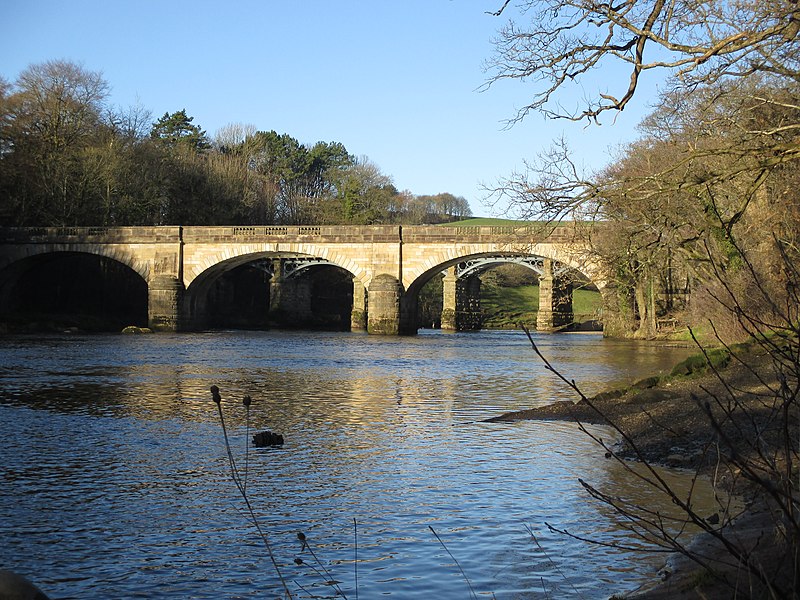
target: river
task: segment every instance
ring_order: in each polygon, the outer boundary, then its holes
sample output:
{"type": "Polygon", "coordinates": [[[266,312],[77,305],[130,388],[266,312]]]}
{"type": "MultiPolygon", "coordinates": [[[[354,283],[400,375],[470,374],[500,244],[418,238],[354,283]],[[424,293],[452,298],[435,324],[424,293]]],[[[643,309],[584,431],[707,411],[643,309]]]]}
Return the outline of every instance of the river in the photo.
{"type": "MultiPolygon", "coordinates": [[[[27,575],[53,598],[277,598],[282,591],[267,551],[232,480],[220,421],[208,387],[218,384],[233,456],[240,474],[247,474],[247,496],[294,598],[334,597],[333,579],[347,598],[440,598],[604,598],[638,585],[658,567],[645,553],[596,546],[550,531],[546,524],[605,542],[631,541],[607,507],[590,499],[577,479],[634,499],[644,492],[574,424],[546,422],[484,423],[485,417],[575,397],[546,370],[521,332],[495,331],[452,334],[424,330],[415,337],[380,337],[354,333],[218,332],[192,334],[8,336],[0,339],[0,566],[27,575]],[[276,431],[286,438],[283,447],[245,449],[249,431],[276,431]],[[246,394],[253,398],[248,425],[242,399],[246,394]],[[308,548],[297,539],[303,531],[308,548]]],[[[589,394],[669,368],[690,351],[643,342],[607,340],[595,334],[536,335],[535,339],[552,362],[589,394]]]]}

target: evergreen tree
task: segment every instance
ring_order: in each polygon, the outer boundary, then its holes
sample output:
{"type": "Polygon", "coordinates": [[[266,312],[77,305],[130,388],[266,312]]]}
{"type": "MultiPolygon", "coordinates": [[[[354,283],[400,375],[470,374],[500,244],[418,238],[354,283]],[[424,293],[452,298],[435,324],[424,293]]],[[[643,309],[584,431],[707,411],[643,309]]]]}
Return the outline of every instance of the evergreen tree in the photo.
{"type": "Polygon", "coordinates": [[[208,150],[211,146],[205,131],[193,123],[194,118],[187,115],[186,109],[171,113],[166,113],[157,121],[153,124],[150,135],[153,139],[158,140],[174,148],[181,148],[201,152],[208,150]]]}

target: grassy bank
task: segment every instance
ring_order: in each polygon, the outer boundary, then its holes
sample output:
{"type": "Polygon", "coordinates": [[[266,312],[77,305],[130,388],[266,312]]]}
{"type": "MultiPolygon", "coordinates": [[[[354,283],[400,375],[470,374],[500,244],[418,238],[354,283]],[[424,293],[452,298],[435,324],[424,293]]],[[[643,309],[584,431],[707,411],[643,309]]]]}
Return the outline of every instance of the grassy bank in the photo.
{"type": "MultiPolygon", "coordinates": [[[[535,326],[539,300],[539,288],[536,284],[516,287],[484,286],[481,293],[481,307],[487,317],[483,328],[492,329],[516,329],[521,322],[532,327],[535,326]]],[[[597,318],[602,302],[599,292],[582,289],[576,289],[573,294],[573,310],[575,317],[575,322],[583,322],[597,318]]]]}

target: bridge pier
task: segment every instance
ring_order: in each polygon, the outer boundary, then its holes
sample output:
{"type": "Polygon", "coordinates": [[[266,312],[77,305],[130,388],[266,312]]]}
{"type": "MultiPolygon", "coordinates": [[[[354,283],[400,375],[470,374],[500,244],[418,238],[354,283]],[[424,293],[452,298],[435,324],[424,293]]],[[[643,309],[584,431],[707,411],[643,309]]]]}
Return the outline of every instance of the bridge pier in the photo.
{"type": "Polygon", "coordinates": [[[366,303],[367,297],[365,288],[361,281],[354,277],[353,280],[353,301],[351,315],[351,331],[367,331],[367,307],[366,303]]]}
{"type": "Polygon", "coordinates": [[[148,327],[155,331],[179,331],[185,328],[183,309],[183,299],[185,288],[181,280],[172,275],[155,275],[148,283],[148,327]]]}
{"type": "Polygon", "coordinates": [[[552,259],[543,259],[543,272],[539,278],[539,307],[536,326],[538,331],[549,331],[571,324],[574,318],[572,304],[572,283],[567,278],[554,276],[552,259]]]}
{"type": "Polygon", "coordinates": [[[372,279],[368,291],[367,331],[371,334],[396,335],[400,334],[400,299],[403,293],[403,287],[396,277],[383,273],[372,279]]]}
{"type": "Polygon", "coordinates": [[[461,279],[462,283],[456,298],[457,302],[456,307],[456,322],[457,330],[462,331],[476,331],[481,329],[482,321],[482,317],[480,301],[481,281],[478,275],[472,275],[461,279]]]}
{"type": "Polygon", "coordinates": [[[480,290],[481,282],[478,276],[474,275],[459,279],[456,274],[456,266],[448,268],[443,281],[443,308],[441,318],[441,328],[446,330],[461,331],[471,331],[480,330],[482,322],[482,317],[480,305],[480,290]]]}
{"type": "Polygon", "coordinates": [[[269,310],[270,318],[280,322],[285,322],[295,324],[301,324],[306,323],[312,318],[311,301],[312,294],[310,281],[306,278],[286,276],[284,266],[286,259],[276,258],[273,262],[273,273],[270,283],[270,305],[269,310]]]}
{"type": "Polygon", "coordinates": [[[453,331],[457,331],[456,312],[458,289],[458,279],[455,272],[456,268],[454,266],[447,269],[446,273],[443,279],[443,301],[441,317],[441,329],[453,331]]]}

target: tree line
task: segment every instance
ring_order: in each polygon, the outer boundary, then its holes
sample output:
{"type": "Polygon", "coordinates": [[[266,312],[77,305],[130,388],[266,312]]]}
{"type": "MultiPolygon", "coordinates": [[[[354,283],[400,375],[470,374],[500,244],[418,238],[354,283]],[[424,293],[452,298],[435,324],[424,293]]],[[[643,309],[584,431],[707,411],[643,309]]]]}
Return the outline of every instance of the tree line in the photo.
{"type": "Polygon", "coordinates": [[[446,222],[472,216],[467,199],[450,194],[416,195],[398,189],[389,177],[367,158],[353,156],[340,142],[319,142],[309,147],[288,134],[259,130],[253,125],[229,124],[210,137],[183,108],[155,119],[141,105],[122,110],[109,105],[109,85],[101,75],[72,62],[58,60],[28,66],[13,83],[0,78],[0,226],[90,226],[272,224],[369,224],[392,223],[414,224],[446,222]]]}

